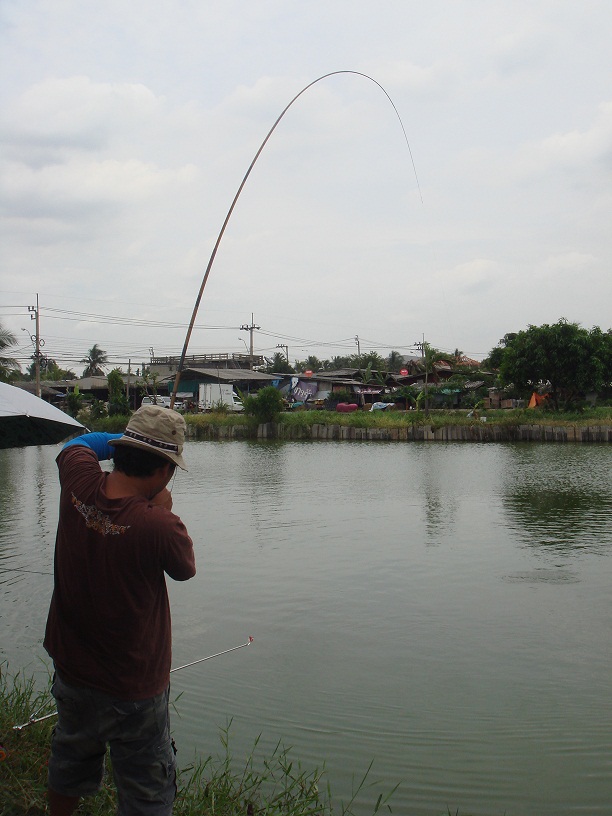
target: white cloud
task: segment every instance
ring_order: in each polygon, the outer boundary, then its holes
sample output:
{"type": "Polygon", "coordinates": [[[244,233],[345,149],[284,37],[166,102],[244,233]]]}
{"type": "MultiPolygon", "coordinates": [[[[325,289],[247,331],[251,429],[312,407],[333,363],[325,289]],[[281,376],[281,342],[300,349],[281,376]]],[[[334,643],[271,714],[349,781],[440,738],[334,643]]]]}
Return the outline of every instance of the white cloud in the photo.
{"type": "Polygon", "coordinates": [[[48,165],[41,169],[33,170],[26,165],[10,164],[4,168],[0,191],[8,209],[22,207],[18,215],[25,215],[28,211],[44,216],[54,213],[69,213],[71,218],[77,217],[82,206],[103,207],[109,205],[128,206],[160,192],[192,181],[196,175],[195,168],[187,166],[177,170],[163,170],[153,165],[134,160],[122,162],[110,159],[98,161],[75,157],[61,164],[48,165]]]}
{"type": "Polygon", "coordinates": [[[571,251],[547,257],[542,265],[545,271],[552,273],[563,272],[569,272],[573,274],[581,274],[594,268],[598,263],[596,258],[591,253],[583,253],[571,251]]]}
{"type": "Polygon", "coordinates": [[[121,128],[125,130],[136,124],[141,128],[146,122],[151,123],[162,102],[154,97],[151,91],[142,85],[128,84],[94,83],[86,76],[74,76],[66,78],[48,78],[26,89],[16,102],[5,113],[3,130],[7,139],[17,144],[21,143],[25,149],[31,145],[45,145],[58,149],[72,149],[97,150],[107,147],[114,128],[120,122],[121,128]]]}
{"type": "Polygon", "coordinates": [[[455,291],[463,297],[470,297],[477,293],[481,294],[485,293],[498,283],[500,271],[498,264],[488,259],[481,259],[477,258],[459,265],[445,274],[448,284],[449,291],[455,291]]]}
{"type": "MultiPolygon", "coordinates": [[[[358,334],[401,346],[425,334],[434,345],[486,353],[505,332],[562,316],[608,327],[612,257],[609,236],[612,105],[609,88],[612,54],[608,41],[612,7],[549,2],[386,4],[340,2],[183,3],[84,4],[5,1],[0,43],[5,69],[0,77],[0,206],[3,217],[3,282],[66,302],[76,294],[106,303],[117,291],[139,311],[162,295],[166,310],[174,303],[189,310],[227,209],[261,141],[290,99],[317,76],[344,68],[367,73],[388,91],[406,127],[424,197],[421,204],[408,151],[395,112],[379,88],[364,78],[344,73],[319,82],[300,97],[270,139],[243,191],[220,247],[202,309],[225,325],[245,322],[253,310],[266,327],[322,340],[358,334]]],[[[241,347],[235,331],[214,346],[241,347]]],[[[163,336],[140,344],[164,346],[163,336]]]]}
{"type": "Polygon", "coordinates": [[[516,168],[523,176],[539,177],[562,170],[583,172],[591,166],[596,165],[602,170],[610,171],[612,167],[612,102],[607,101],[600,104],[593,122],[585,129],[575,129],[565,132],[552,134],[534,143],[524,146],[518,154],[516,168]]]}

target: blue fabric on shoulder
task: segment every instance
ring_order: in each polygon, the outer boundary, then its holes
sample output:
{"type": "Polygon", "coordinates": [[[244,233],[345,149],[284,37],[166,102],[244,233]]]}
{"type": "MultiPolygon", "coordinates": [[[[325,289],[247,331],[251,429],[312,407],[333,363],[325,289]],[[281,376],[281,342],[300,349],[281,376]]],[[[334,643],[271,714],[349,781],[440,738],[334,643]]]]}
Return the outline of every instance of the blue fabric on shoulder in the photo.
{"type": "Polygon", "coordinates": [[[108,444],[108,440],[121,438],[122,434],[112,434],[100,432],[92,432],[72,439],[63,446],[62,451],[71,446],[78,445],[83,445],[88,447],[96,453],[98,460],[104,460],[111,459],[115,453],[113,447],[108,444]]]}

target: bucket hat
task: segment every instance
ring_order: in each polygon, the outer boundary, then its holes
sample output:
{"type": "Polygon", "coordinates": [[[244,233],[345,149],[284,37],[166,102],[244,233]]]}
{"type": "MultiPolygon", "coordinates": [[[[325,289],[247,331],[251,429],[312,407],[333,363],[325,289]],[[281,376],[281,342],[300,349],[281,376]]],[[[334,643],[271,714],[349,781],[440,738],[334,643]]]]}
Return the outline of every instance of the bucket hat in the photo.
{"type": "Polygon", "coordinates": [[[182,454],[184,444],[186,423],[183,417],[174,410],[155,405],[145,405],[140,408],[132,415],[122,436],[108,441],[111,446],[123,445],[136,448],[153,453],[174,463],[182,469],[187,470],[182,454]]]}

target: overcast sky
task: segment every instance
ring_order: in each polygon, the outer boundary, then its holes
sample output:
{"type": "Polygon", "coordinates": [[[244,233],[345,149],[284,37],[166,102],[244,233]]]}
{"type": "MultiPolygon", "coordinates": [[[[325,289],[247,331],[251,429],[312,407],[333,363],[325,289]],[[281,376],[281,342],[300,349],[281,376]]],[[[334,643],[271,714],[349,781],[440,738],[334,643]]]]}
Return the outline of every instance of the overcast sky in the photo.
{"type": "Polygon", "coordinates": [[[253,314],[255,351],[269,356],[287,344],[290,360],[346,354],[369,350],[411,352],[419,340],[481,360],[506,333],[566,318],[583,326],[609,329],[612,298],[612,2],[553,0],[418,0],[216,0],[0,0],[0,203],[2,215],[0,321],[18,335],[23,356],[31,352],[27,306],[39,302],[44,352],[81,372],[78,362],[95,342],[107,351],[113,364],[139,363],[150,354],[179,354],[202,278],[228,209],[259,146],[287,103],[307,85],[328,72],[347,71],[316,82],[290,107],[263,150],[239,198],[214,261],[189,348],[193,354],[244,351],[253,314]]]}

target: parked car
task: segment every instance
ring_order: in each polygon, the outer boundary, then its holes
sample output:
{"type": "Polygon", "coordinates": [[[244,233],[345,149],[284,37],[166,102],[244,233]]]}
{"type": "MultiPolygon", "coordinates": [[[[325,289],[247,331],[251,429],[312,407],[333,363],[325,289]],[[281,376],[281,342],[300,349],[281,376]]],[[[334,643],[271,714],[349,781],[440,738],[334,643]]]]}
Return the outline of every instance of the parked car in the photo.
{"type": "MultiPolygon", "coordinates": [[[[170,408],[171,398],[168,396],[155,395],[151,396],[144,396],[141,402],[141,406],[146,405],[156,404],[166,408],[170,408]]],[[[174,404],[174,410],[179,411],[183,409],[184,405],[183,401],[177,399],[174,404]]]]}

